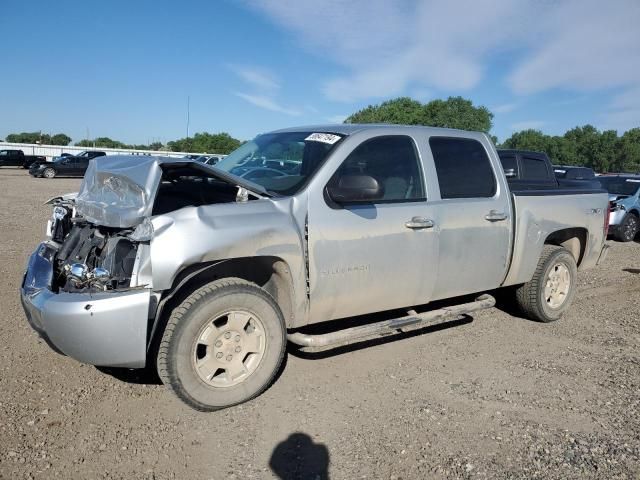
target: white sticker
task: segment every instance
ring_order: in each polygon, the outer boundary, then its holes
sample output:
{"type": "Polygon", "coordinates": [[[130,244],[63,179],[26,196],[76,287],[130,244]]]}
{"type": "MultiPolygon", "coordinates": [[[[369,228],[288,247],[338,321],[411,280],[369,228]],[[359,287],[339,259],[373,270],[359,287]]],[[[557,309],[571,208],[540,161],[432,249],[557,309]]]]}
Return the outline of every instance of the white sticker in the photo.
{"type": "Polygon", "coordinates": [[[320,142],[333,145],[342,138],[338,135],[327,133],[311,133],[304,141],[313,141],[320,142]]]}
{"type": "Polygon", "coordinates": [[[626,179],[627,182],[636,183],[640,183],[640,179],[626,179]]]}

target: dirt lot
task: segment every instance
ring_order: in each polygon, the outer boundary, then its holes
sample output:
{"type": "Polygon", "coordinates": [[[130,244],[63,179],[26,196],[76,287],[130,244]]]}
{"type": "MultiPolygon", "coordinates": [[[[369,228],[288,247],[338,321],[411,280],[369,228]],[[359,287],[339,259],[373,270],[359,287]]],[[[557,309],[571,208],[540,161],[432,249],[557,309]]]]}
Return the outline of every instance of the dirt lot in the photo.
{"type": "Polygon", "coordinates": [[[182,405],[147,373],[99,370],[54,353],[29,329],[20,305],[18,290],[27,256],[41,239],[50,208],[41,204],[52,195],[78,189],[78,179],[33,179],[23,170],[5,168],[0,172],[0,478],[200,478],[205,479],[244,478],[371,478],[640,478],[640,243],[613,243],[607,263],[580,275],[580,288],[574,306],[561,321],[547,325],[524,320],[494,308],[476,315],[471,321],[390,342],[341,350],[337,354],[310,356],[291,351],[279,380],[264,394],[248,404],[209,414],[195,412],[182,405]]]}

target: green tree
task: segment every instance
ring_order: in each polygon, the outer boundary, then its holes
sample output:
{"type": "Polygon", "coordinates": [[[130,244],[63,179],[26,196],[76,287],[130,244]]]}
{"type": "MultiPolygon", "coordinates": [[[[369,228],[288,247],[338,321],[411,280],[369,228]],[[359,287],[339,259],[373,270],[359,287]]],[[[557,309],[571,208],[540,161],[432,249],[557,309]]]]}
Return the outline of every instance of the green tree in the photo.
{"type": "Polygon", "coordinates": [[[640,172],[640,128],[634,128],[627,131],[620,137],[617,148],[616,171],[632,172],[640,172]]]}
{"type": "Polygon", "coordinates": [[[501,146],[502,148],[537,151],[546,153],[551,143],[551,137],[542,133],[541,131],[533,129],[529,129],[513,133],[501,146]]]}
{"type": "Polygon", "coordinates": [[[212,134],[206,132],[196,133],[193,137],[184,138],[168,142],[167,146],[171,151],[194,152],[227,154],[239,147],[242,142],[232,137],[228,133],[224,132],[212,134]]]}
{"type": "Polygon", "coordinates": [[[94,148],[92,147],[101,148],[125,148],[126,146],[121,142],[112,139],[108,137],[99,137],[92,140],[81,140],[74,145],[87,148],[94,148]]]}
{"type": "Polygon", "coordinates": [[[50,144],[53,145],[68,146],[72,139],[67,135],[62,133],[57,133],[50,138],[50,144]]]}
{"type": "Polygon", "coordinates": [[[424,105],[419,102],[408,97],[402,97],[386,101],[378,105],[371,105],[349,116],[344,123],[386,123],[410,125],[427,125],[427,119],[424,105]]]}
{"type": "Polygon", "coordinates": [[[482,131],[487,132],[491,129],[493,114],[484,106],[477,107],[469,100],[459,97],[450,97],[446,100],[434,100],[424,104],[407,97],[402,97],[386,101],[378,105],[371,105],[351,115],[346,119],[344,123],[384,123],[414,125],[421,125],[482,131]]]}
{"type": "Polygon", "coordinates": [[[20,133],[15,133],[7,135],[8,136],[4,139],[8,142],[15,143],[39,143],[46,144],[50,138],[50,136],[46,134],[42,134],[41,132],[22,132],[20,133]]]}
{"type": "Polygon", "coordinates": [[[564,138],[574,146],[576,154],[576,159],[575,164],[587,166],[595,169],[601,172],[602,164],[598,160],[598,154],[600,147],[600,133],[596,128],[591,125],[587,125],[580,127],[576,127],[566,132],[564,138]]]}

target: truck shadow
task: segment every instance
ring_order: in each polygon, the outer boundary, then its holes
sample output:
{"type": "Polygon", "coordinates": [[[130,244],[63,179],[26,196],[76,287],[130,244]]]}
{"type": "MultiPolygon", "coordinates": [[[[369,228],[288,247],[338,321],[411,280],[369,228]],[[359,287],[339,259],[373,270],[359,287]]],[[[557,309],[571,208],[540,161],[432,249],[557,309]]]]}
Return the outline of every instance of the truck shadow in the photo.
{"type": "Polygon", "coordinates": [[[133,369],[97,366],[95,368],[99,371],[125,383],[151,385],[162,385],[162,383],[155,368],[149,367],[142,369],[133,369]]]}

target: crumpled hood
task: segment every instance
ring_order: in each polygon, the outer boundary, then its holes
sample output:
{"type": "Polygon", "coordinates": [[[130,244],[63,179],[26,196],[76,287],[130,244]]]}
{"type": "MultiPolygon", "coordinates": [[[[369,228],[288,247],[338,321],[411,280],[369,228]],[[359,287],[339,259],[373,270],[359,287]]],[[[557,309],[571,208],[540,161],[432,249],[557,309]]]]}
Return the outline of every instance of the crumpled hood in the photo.
{"type": "Polygon", "coordinates": [[[151,214],[154,199],[162,174],[161,164],[168,162],[176,163],[179,159],[164,157],[128,155],[112,155],[91,160],[78,194],[75,200],[77,213],[89,221],[98,225],[117,228],[127,228],[134,227],[151,214]]]}

